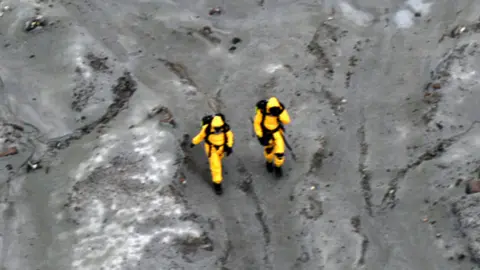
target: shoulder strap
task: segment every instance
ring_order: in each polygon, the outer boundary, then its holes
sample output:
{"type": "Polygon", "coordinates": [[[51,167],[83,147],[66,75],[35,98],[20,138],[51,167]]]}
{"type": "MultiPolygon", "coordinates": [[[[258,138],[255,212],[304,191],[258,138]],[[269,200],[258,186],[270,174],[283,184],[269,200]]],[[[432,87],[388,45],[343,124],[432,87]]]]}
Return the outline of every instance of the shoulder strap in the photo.
{"type": "Polygon", "coordinates": [[[224,137],[224,150],[226,146],[227,147],[228,138],[227,133],[229,130],[230,132],[230,128],[228,124],[226,123],[224,123],[224,127],[223,131],[224,137]]]}
{"type": "Polygon", "coordinates": [[[265,100],[261,100],[257,102],[256,107],[256,108],[260,110],[262,114],[262,119],[260,125],[263,130],[264,128],[264,123],[266,115],[266,109],[267,101],[265,100]]]}
{"type": "Polygon", "coordinates": [[[280,104],[281,111],[280,114],[284,112],[283,111],[285,110],[285,107],[283,103],[279,102],[280,104]]]}
{"type": "Polygon", "coordinates": [[[226,123],[224,125],[224,132],[228,132],[230,129],[229,125],[226,123]]]}
{"type": "Polygon", "coordinates": [[[213,118],[211,115],[207,115],[202,118],[202,128],[205,125],[207,125],[205,132],[206,132],[206,139],[208,142],[208,137],[211,133],[211,126],[210,128],[211,122],[213,118]]]}

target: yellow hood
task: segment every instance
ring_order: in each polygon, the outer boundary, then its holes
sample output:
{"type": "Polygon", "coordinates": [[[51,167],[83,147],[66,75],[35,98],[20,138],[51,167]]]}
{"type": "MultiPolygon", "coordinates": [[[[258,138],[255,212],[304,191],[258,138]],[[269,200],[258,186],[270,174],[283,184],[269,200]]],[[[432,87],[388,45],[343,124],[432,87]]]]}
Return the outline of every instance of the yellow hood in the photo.
{"type": "Polygon", "coordinates": [[[221,127],[224,125],[224,122],[220,116],[215,116],[212,121],[212,125],[211,123],[212,128],[221,127]]]}
{"type": "Polygon", "coordinates": [[[268,101],[266,107],[267,108],[267,112],[269,112],[270,108],[275,107],[280,107],[280,103],[276,97],[271,97],[268,101]]]}

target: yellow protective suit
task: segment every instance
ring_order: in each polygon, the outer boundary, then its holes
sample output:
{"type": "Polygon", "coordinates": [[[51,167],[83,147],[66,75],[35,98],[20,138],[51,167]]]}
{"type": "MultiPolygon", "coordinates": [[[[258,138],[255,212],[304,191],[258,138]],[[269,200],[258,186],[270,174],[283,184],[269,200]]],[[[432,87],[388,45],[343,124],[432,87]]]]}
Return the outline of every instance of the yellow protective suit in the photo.
{"type": "Polygon", "coordinates": [[[203,125],[201,131],[192,139],[192,143],[196,145],[205,140],[204,149],[205,147],[205,152],[209,160],[209,164],[212,178],[212,180],[215,184],[219,184],[223,181],[222,164],[222,160],[225,154],[225,146],[232,148],[234,141],[234,135],[228,126],[224,121],[221,116],[215,115],[210,124],[203,125]],[[223,130],[221,132],[215,133],[215,128],[219,128],[223,126],[223,130]],[[206,129],[210,127],[210,132],[206,129]]]}
{"type": "Polygon", "coordinates": [[[268,145],[264,146],[264,156],[268,163],[274,162],[275,167],[281,167],[284,163],[285,159],[284,155],[285,149],[285,143],[283,137],[284,130],[282,125],[286,125],[291,122],[289,114],[282,103],[275,97],[271,97],[268,101],[261,101],[257,103],[256,114],[253,123],[255,132],[258,137],[268,140],[268,145]],[[277,108],[277,115],[271,115],[271,108],[277,108]]]}

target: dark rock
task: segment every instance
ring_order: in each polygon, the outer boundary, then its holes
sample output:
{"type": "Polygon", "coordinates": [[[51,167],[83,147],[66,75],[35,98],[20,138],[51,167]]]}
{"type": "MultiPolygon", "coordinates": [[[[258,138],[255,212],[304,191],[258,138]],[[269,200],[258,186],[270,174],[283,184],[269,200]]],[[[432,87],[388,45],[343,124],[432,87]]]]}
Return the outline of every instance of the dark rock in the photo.
{"type": "Polygon", "coordinates": [[[89,61],[89,65],[93,70],[98,71],[107,71],[109,68],[106,63],[106,62],[108,59],[108,57],[99,57],[93,54],[94,53],[89,53],[86,55],[86,59],[89,61]]]}
{"type": "Polygon", "coordinates": [[[240,38],[236,37],[234,37],[231,41],[232,44],[236,44],[241,42],[242,40],[240,38]]]}
{"type": "Polygon", "coordinates": [[[222,13],[222,11],[220,7],[214,7],[216,8],[212,8],[209,12],[209,14],[210,16],[215,15],[221,15],[222,13]]]}
{"type": "Polygon", "coordinates": [[[44,16],[38,16],[36,17],[31,19],[26,22],[25,25],[24,30],[27,32],[29,32],[37,28],[41,27],[45,27],[47,24],[46,18],[45,20],[43,17],[44,16]]]}

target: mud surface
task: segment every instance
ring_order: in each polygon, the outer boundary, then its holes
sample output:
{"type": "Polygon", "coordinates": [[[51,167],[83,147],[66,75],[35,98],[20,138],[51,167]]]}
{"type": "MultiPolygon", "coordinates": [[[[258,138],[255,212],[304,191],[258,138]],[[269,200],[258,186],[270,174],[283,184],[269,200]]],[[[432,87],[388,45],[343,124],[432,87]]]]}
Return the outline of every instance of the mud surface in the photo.
{"type": "Polygon", "coordinates": [[[0,265],[4,270],[57,269],[87,270],[190,269],[476,269],[480,267],[479,193],[465,195],[465,182],[480,178],[480,112],[479,105],[480,36],[479,5],[476,1],[308,1],[135,1],[25,1],[1,1],[0,54],[0,203],[0,265]],[[261,148],[253,134],[250,120],[257,100],[275,95],[286,105],[293,120],[286,130],[296,158],[288,152],[282,180],[266,172],[261,148]],[[202,115],[220,111],[225,114],[236,136],[234,153],[224,161],[224,194],[220,198],[212,191],[208,164],[201,146],[189,149],[189,139],[199,131],[202,115]]]}

